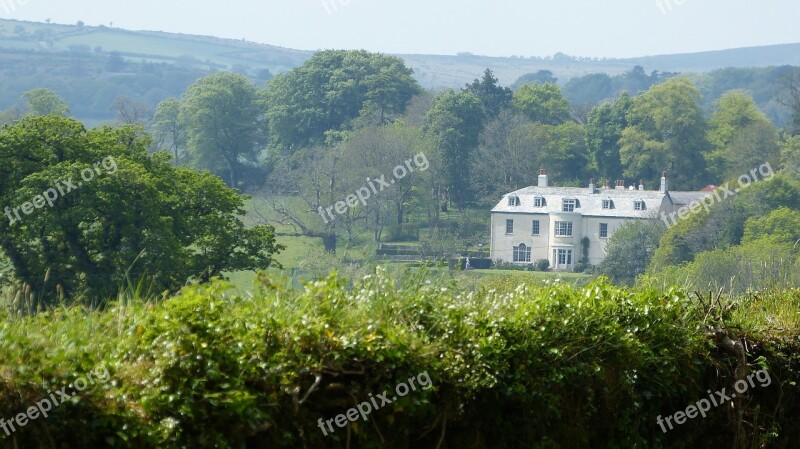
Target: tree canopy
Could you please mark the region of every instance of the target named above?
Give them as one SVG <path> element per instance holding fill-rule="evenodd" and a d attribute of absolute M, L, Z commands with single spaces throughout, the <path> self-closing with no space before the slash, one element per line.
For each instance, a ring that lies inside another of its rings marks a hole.
<path fill-rule="evenodd" d="M 557 85 L 553 84 L 528 84 L 521 87 L 514 94 L 513 101 L 513 105 L 516 110 L 531 119 L 532 121 L 550 125 L 558 125 L 565 122 L 570 119 L 569 103 L 563 96 Z"/>
<path fill-rule="evenodd" d="M 340 130 L 353 126 L 356 119 L 363 117 L 368 122 L 382 124 L 403 113 L 411 98 L 420 91 L 411 69 L 407 68 L 400 58 L 361 51 L 322 51 L 317 53 L 302 66 L 277 76 L 268 82 L 266 98 L 272 145 L 281 149 L 295 150 L 299 148 L 324 143 L 326 131 Z"/>
<path fill-rule="evenodd" d="M 259 143 L 264 142 L 263 127 L 259 122 L 264 116 L 258 97 L 256 86 L 243 76 L 229 73 L 220 73 L 205 77 L 189 87 L 181 103 L 180 119 L 186 128 L 188 139 L 188 147 L 195 167 L 208 170 L 224 178 L 231 187 L 238 188 L 240 183 L 242 168 L 244 164 L 258 165 Z"/>
<path fill-rule="evenodd" d="M 272 228 L 265 225 L 247 229 L 238 217 L 243 214 L 243 198 L 213 175 L 171 166 L 164 154 L 146 155 L 151 142 L 136 127 L 102 128 L 87 131 L 78 121 L 52 116 L 26 118 L 0 132 L 0 204 L 8 205 L 0 225 L 0 248 L 13 265 L 15 276 L 30 288 L 51 298 L 85 295 L 90 298 L 111 298 L 127 283 L 143 280 L 157 291 L 175 291 L 191 279 L 204 280 L 230 270 L 264 269 L 274 264 L 272 255 L 283 248 L 275 242 Z"/>

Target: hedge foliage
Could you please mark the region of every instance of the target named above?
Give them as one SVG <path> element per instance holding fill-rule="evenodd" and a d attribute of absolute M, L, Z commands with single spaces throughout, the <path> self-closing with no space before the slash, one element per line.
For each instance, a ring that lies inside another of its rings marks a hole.
<path fill-rule="evenodd" d="M 664 435 L 656 424 L 656 417 L 670 415 L 721 387 L 731 388 L 735 360 L 718 349 L 706 336 L 708 320 L 698 302 L 682 291 L 625 290 L 600 279 L 583 288 L 557 283 L 523 284 L 518 277 L 489 281 L 475 291 L 465 291 L 454 282 L 433 280 L 424 270 L 401 278 L 379 270 L 352 286 L 334 275 L 295 291 L 263 277 L 258 294 L 239 296 L 223 282 L 188 288 L 175 298 L 150 303 L 120 300 L 102 312 L 68 307 L 32 316 L 0 315 L 0 418 L 8 419 L 102 363 L 109 369 L 111 381 L 91 387 L 9 437 L 0 431 L 1 448 L 380 448 L 657 448 L 732 447 L 737 425 L 729 407 L 721 407 Z M 745 412 L 747 447 L 784 448 L 800 434 L 797 381 L 800 363 L 798 335 L 770 333 L 766 311 L 760 332 L 742 328 L 734 331 L 748 341 L 749 359 L 769 368 L 774 384 L 751 392 Z M 435 387 L 416 391 L 325 437 L 318 426 L 359 403 L 425 371 Z M 800 292 L 782 292 L 785 301 L 800 302 Z M 760 307 L 752 297 L 748 307 Z"/>

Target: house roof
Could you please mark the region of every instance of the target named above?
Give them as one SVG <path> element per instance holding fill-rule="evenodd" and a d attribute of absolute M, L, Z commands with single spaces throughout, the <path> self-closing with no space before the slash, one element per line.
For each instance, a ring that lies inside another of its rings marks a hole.
<path fill-rule="evenodd" d="M 618 189 L 594 189 L 595 194 L 587 187 L 545 187 L 531 186 L 506 194 L 500 202 L 492 209 L 492 213 L 518 213 L 539 214 L 562 213 L 562 199 L 576 199 L 578 204 L 574 212 L 584 215 L 606 217 L 635 218 L 654 218 L 661 212 L 673 206 L 673 201 L 669 193 L 662 193 L 657 191 Z M 520 199 L 519 206 L 509 205 L 508 197 L 516 195 Z M 544 197 L 545 203 L 543 207 L 535 207 L 535 197 Z M 603 200 L 612 200 L 612 209 L 603 209 Z M 635 203 L 642 200 L 645 205 L 644 210 L 636 210 Z"/>

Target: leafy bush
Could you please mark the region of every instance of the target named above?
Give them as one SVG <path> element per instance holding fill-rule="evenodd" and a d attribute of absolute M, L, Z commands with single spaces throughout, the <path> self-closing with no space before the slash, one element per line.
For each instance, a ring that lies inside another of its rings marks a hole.
<path fill-rule="evenodd" d="M 535 262 L 535 267 L 537 271 L 548 271 L 550 266 L 550 263 L 548 259 L 540 259 Z"/>
<path fill-rule="evenodd" d="M 39 448 L 53 435 L 62 447 L 173 448 L 472 447 L 649 448 L 732 447 L 737 428 L 722 407 L 664 436 L 654 418 L 671 414 L 711 391 L 730 386 L 734 362 L 711 345 L 704 332 L 703 311 L 683 291 L 631 290 L 613 287 L 603 278 L 582 289 L 555 282 L 529 286 L 507 275 L 470 292 L 419 271 L 401 277 L 379 269 L 350 288 L 336 276 L 308 284 L 301 290 L 289 290 L 262 276 L 263 287 L 253 297 L 238 297 L 223 283 L 192 287 L 167 302 L 144 304 L 122 300 L 102 312 L 66 307 L 34 317 L 6 316 L 0 325 L 0 418 L 13 416 L 34 400 L 101 362 L 107 363 L 113 382 L 80 396 L 56 413 L 0 441 L 0 447 Z M 748 438 L 766 448 L 785 447 L 798 430 L 798 380 L 800 339 L 786 335 L 748 344 L 776 374 L 776 385 L 753 392 L 747 416 L 758 426 L 747 428 Z M 363 401 L 425 371 L 434 388 L 415 391 L 325 437 L 317 422 L 332 418 Z M 750 310 L 773 310 L 777 295 L 769 299 L 755 296 L 742 305 Z M 735 322 L 746 334 L 751 326 L 739 315 Z M 781 415 L 760 415 L 756 410 L 778 408 Z M 784 294 L 796 305 L 797 292 Z M 760 326 L 771 323 L 768 312 Z"/>

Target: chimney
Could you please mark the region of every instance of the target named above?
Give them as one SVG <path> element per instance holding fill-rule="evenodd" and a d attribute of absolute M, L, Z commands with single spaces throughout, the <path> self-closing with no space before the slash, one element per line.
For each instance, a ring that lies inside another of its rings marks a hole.
<path fill-rule="evenodd" d="M 548 187 L 548 178 L 547 174 L 546 169 L 540 169 L 539 171 L 538 182 L 538 186 L 541 187 Z"/>
<path fill-rule="evenodd" d="M 662 174 L 661 180 L 660 193 L 667 193 L 668 191 L 668 175 L 666 171 L 665 170 Z"/>
<path fill-rule="evenodd" d="M 624 180 L 619 180 L 617 181 L 616 190 L 625 190 Z"/>
<path fill-rule="evenodd" d="M 591 178 L 589 182 L 589 187 L 590 193 L 594 194 L 595 192 L 595 179 L 593 178 Z"/>
<path fill-rule="evenodd" d="M 607 180 L 604 182 L 603 189 L 607 189 L 606 190 L 610 188 L 610 181 Z"/>
<path fill-rule="evenodd" d="M 640 180 L 638 188 L 639 191 L 644 191 L 644 187 L 643 180 Z"/>

